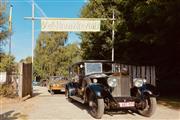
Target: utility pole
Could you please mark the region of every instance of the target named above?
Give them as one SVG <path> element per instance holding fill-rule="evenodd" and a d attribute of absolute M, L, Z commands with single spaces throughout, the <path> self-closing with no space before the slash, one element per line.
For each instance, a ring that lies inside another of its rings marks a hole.
<path fill-rule="evenodd" d="M 112 25 L 112 61 L 114 61 L 114 34 L 115 36 L 114 23 L 115 18 L 114 15 L 114 10 L 113 8 L 113 12 Z"/>
<path fill-rule="evenodd" d="M 10 6 L 9 19 L 9 29 L 8 30 L 10 34 L 9 39 L 9 55 L 11 55 L 11 41 L 12 27 L 12 10 L 13 6 L 11 4 Z"/>
<path fill-rule="evenodd" d="M 34 57 L 34 19 L 35 21 L 34 16 L 34 3 L 32 1 L 32 63 L 33 65 Z"/>

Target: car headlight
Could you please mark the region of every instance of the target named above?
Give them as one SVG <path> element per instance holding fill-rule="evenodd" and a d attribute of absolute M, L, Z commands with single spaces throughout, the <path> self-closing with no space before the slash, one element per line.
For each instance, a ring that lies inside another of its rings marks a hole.
<path fill-rule="evenodd" d="M 146 79 L 137 78 L 133 79 L 134 85 L 134 86 L 138 87 L 142 87 L 143 85 L 146 81 Z"/>
<path fill-rule="evenodd" d="M 115 78 L 109 78 L 108 77 L 107 82 L 110 87 L 116 87 L 117 85 L 117 79 Z"/>
<path fill-rule="evenodd" d="M 97 83 L 98 80 L 97 79 L 93 79 L 93 83 Z"/>

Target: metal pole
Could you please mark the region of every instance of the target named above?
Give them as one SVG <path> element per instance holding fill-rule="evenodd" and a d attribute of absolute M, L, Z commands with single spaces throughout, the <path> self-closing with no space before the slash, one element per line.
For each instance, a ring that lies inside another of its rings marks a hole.
<path fill-rule="evenodd" d="M 113 11 L 113 16 L 112 29 L 112 61 L 114 61 L 114 37 L 115 33 L 114 30 L 114 22 L 115 18 L 114 15 L 114 9 Z"/>
<path fill-rule="evenodd" d="M 9 57 L 11 54 L 11 34 L 9 37 Z"/>
<path fill-rule="evenodd" d="M 12 10 L 13 6 L 11 4 L 10 8 L 9 19 L 9 34 L 10 32 L 9 41 L 9 55 L 11 55 L 11 39 L 12 25 Z"/>
<path fill-rule="evenodd" d="M 34 54 L 34 3 L 32 3 L 32 65 L 34 60 L 34 58 L 33 60 Z"/>
<path fill-rule="evenodd" d="M 33 62 L 34 62 L 34 21 L 35 19 L 34 19 L 34 16 L 35 16 L 34 10 L 35 11 L 35 5 L 34 5 L 34 2 L 32 2 L 32 80 L 33 80 Z M 31 91 L 31 97 L 33 93 L 33 91 Z M 32 90 L 33 88 L 31 89 Z M 31 86 L 32 87 L 32 86 Z"/>

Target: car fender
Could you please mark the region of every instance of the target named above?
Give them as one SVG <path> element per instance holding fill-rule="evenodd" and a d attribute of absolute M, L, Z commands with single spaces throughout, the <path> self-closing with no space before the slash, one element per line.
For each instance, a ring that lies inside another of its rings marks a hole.
<path fill-rule="evenodd" d="M 104 98 L 107 94 L 108 91 L 106 91 L 103 85 L 96 83 L 92 83 L 88 85 L 86 89 L 86 97 L 89 93 L 89 92 L 93 93 L 96 97 L 100 99 L 100 98 Z"/>
<path fill-rule="evenodd" d="M 149 84 L 145 84 L 144 87 L 144 89 L 142 91 L 144 95 L 148 94 L 149 95 L 155 97 L 159 96 L 159 93 L 157 88 L 153 85 Z"/>
<path fill-rule="evenodd" d="M 66 86 L 66 90 L 68 90 L 70 96 L 74 96 L 76 92 L 76 87 L 73 83 L 69 82 L 71 83 L 67 83 Z"/>
<path fill-rule="evenodd" d="M 131 96 L 144 95 L 148 95 L 156 97 L 160 95 L 159 94 L 158 89 L 154 86 L 150 84 L 144 84 L 143 86 L 138 88 L 139 87 L 135 87 L 131 88 Z"/>

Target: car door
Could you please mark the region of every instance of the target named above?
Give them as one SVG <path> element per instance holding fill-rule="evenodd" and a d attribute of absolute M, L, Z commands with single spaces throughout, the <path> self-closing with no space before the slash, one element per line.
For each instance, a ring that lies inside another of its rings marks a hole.
<path fill-rule="evenodd" d="M 71 84 L 72 82 L 74 89 L 75 87 L 75 95 L 78 96 L 79 96 L 79 92 L 78 92 L 80 88 L 81 84 L 80 83 L 79 76 L 79 72 L 78 68 L 79 70 L 77 63 L 75 66 L 74 64 L 70 71 Z"/>

